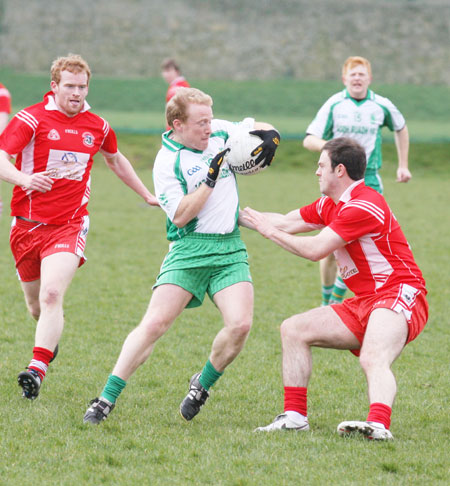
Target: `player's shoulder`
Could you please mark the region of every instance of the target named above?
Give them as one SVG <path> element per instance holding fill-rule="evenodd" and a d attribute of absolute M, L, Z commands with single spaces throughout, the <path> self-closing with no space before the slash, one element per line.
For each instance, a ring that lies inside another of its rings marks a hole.
<path fill-rule="evenodd" d="M 29 106 L 22 109 L 14 115 L 13 119 L 14 123 L 18 122 L 23 124 L 29 126 L 33 131 L 36 130 L 40 123 L 45 117 L 46 113 L 45 104 L 42 100 L 41 102 Z"/>
<path fill-rule="evenodd" d="M 344 213 L 349 214 L 349 213 L 356 217 L 358 213 L 360 214 L 364 213 L 365 216 L 370 215 L 381 223 L 385 221 L 386 216 L 389 211 L 389 207 L 386 201 L 382 195 L 372 188 L 363 184 L 361 184 L 354 189 L 351 194 L 351 198 L 345 202 L 340 211 L 340 214 Z"/>
<path fill-rule="evenodd" d="M 108 129 L 110 128 L 110 125 L 108 121 L 101 116 L 97 114 L 89 109 L 84 111 L 80 113 L 81 117 L 79 118 L 84 118 L 85 122 L 88 119 L 89 123 L 97 125 L 99 128 Z"/>
<path fill-rule="evenodd" d="M 370 94 L 370 100 L 379 105 L 389 108 L 395 105 L 393 103 L 390 99 L 372 91 Z"/>
<path fill-rule="evenodd" d="M 169 167 L 173 167 L 180 155 L 180 147 L 176 144 L 172 142 L 169 138 L 163 137 L 162 144 L 156 155 L 154 163 L 153 171 L 157 171 L 159 170 L 166 169 Z"/>

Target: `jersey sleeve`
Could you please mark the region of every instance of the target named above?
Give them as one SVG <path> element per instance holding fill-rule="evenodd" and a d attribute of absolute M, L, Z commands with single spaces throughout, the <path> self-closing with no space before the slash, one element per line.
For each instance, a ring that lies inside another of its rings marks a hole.
<path fill-rule="evenodd" d="M 222 134 L 224 139 L 226 140 L 234 133 L 242 128 L 248 129 L 250 131 L 254 130 L 255 119 L 249 117 L 237 122 L 231 122 L 226 120 L 218 119 L 213 119 L 212 124 L 212 130 L 214 134 Z"/>
<path fill-rule="evenodd" d="M 314 119 L 306 129 L 306 135 L 314 135 L 322 139 L 326 140 L 330 140 L 333 136 L 333 109 L 338 101 L 337 96 L 339 95 L 334 95 L 326 101 L 322 107 L 318 111 Z"/>
<path fill-rule="evenodd" d="M 103 128 L 105 135 L 103 142 L 100 148 L 101 152 L 104 154 L 112 155 L 116 154 L 118 150 L 117 139 L 116 135 L 114 131 L 110 126 L 108 122 L 105 121 L 105 124 Z"/>
<path fill-rule="evenodd" d="M 359 200 L 355 199 L 344 205 L 340 210 L 338 214 L 330 224 L 329 227 L 348 243 L 356 240 L 367 234 L 375 235 L 381 232 L 384 226 L 385 217 L 384 210 L 374 204 L 364 200 Z"/>
<path fill-rule="evenodd" d="M 177 174 L 176 165 L 176 158 L 180 156 L 179 152 L 169 154 L 165 153 L 165 148 L 161 149 L 156 158 L 153 171 L 153 177 L 155 193 L 161 207 L 172 222 L 182 198 L 187 194 L 187 186 L 181 173 Z"/>
<path fill-rule="evenodd" d="M 26 112 L 24 109 L 14 116 L 0 136 L 0 149 L 3 150 L 11 156 L 15 156 L 23 150 L 33 138 L 37 127 L 37 120 Z"/>
<path fill-rule="evenodd" d="M 324 196 L 311 204 L 300 208 L 300 214 L 304 222 L 311 226 L 311 228 L 320 229 L 326 226 L 329 219 L 333 210 L 334 204 L 330 198 Z"/>
<path fill-rule="evenodd" d="M 384 115 L 384 121 L 383 126 L 387 126 L 391 131 L 398 131 L 404 128 L 406 122 L 403 116 L 396 106 L 387 98 L 376 95 L 375 98 L 375 102 L 383 109 Z"/>

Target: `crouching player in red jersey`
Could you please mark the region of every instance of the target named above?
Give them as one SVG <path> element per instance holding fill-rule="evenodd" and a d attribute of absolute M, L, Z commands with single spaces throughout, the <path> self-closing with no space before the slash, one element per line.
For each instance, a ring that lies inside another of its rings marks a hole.
<path fill-rule="evenodd" d="M 292 253 L 316 262 L 334 251 L 342 278 L 355 295 L 339 304 L 317 308 L 288 318 L 280 325 L 283 354 L 284 412 L 266 427 L 257 427 L 256 431 L 293 430 L 308 430 L 307 405 L 307 389 L 312 369 L 311 346 L 351 350 L 359 359 L 368 384 L 369 412 L 366 421 L 349 421 L 340 423 L 337 430 L 340 435 L 359 433 L 370 439 L 387 440 L 394 438 L 390 431 L 391 411 L 396 393 L 396 382 L 391 366 L 406 344 L 415 339 L 425 326 L 428 316 L 425 283 L 400 226 L 382 195 L 364 184 L 366 161 L 364 150 L 356 141 L 348 138 L 337 138 L 325 144 L 321 152 L 316 173 L 323 197 L 311 204 L 283 215 L 274 213 L 260 213 L 247 207 L 240 215 L 241 222 Z M 322 229 L 316 236 L 299 236 L 295 234 Z"/>
<path fill-rule="evenodd" d="M 11 203 L 12 226 L 10 236 L 11 247 L 28 310 L 37 321 L 33 356 L 26 370 L 19 374 L 18 381 L 23 390 L 23 397 L 31 400 L 37 398 L 50 361 L 54 358 L 64 325 L 63 308 L 64 295 L 78 267 L 85 262 L 84 250 L 89 227 L 88 204 L 90 193 L 90 175 L 94 155 L 100 151 L 110 169 L 127 185 L 145 200 L 149 205 L 158 206 L 157 200 L 138 177 L 128 159 L 119 152 L 115 133 L 104 119 L 92 113 L 86 100 L 91 72 L 88 65 L 79 55 L 71 55 L 54 60 L 51 69 L 51 91 L 45 94 L 43 101 L 20 111 L 13 118 L 0 137 L 0 178 L 15 185 Z M 14 165 L 9 162 L 12 157 L 16 159 Z"/>

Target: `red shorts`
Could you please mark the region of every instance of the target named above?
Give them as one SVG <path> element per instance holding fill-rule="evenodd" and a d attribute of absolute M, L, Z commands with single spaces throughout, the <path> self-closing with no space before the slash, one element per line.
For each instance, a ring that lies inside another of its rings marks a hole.
<path fill-rule="evenodd" d="M 363 296 L 346 299 L 340 304 L 336 304 L 331 306 L 334 311 L 339 315 L 343 322 L 359 341 L 362 344 L 369 319 L 372 312 L 378 308 L 385 308 L 390 309 L 398 313 L 403 312 L 405 316 L 409 330 L 406 344 L 410 342 L 416 338 L 424 328 L 428 318 L 428 304 L 426 299 L 424 290 L 419 290 L 407 284 L 402 284 L 397 288 L 393 288 L 382 293 L 371 296 Z M 352 350 L 352 353 L 359 356 L 359 350 Z"/>
<path fill-rule="evenodd" d="M 28 282 L 36 280 L 40 278 L 41 261 L 49 255 L 61 252 L 66 252 L 73 253 L 80 257 L 80 266 L 85 262 L 84 251 L 88 230 L 89 232 L 89 217 L 85 216 L 76 222 L 70 223 L 63 225 L 48 225 L 35 222 L 26 221 L 19 218 L 13 218 L 10 235 L 10 246 L 14 257 L 18 277 L 20 281 Z"/>

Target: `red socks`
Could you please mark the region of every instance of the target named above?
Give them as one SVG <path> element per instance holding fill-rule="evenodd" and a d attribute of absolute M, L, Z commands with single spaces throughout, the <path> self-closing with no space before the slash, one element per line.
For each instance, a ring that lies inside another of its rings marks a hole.
<path fill-rule="evenodd" d="M 28 369 L 32 369 L 38 373 L 41 380 L 41 382 L 44 378 L 50 361 L 53 357 L 53 352 L 47 349 L 39 347 L 33 347 L 33 358 L 29 364 Z"/>
<path fill-rule="evenodd" d="M 284 411 L 294 411 L 299 413 L 306 417 L 307 415 L 307 387 L 284 387 Z M 367 421 L 381 423 L 389 430 L 390 427 L 392 408 L 382 403 L 372 403 L 370 406 Z"/>
<path fill-rule="evenodd" d="M 384 425 L 386 429 L 390 428 L 392 408 L 382 403 L 370 403 L 369 413 L 367 419 L 367 421 L 380 423 Z"/>
<path fill-rule="evenodd" d="M 307 415 L 307 387 L 284 387 L 284 411 L 294 411 L 299 413 L 306 417 Z"/>

